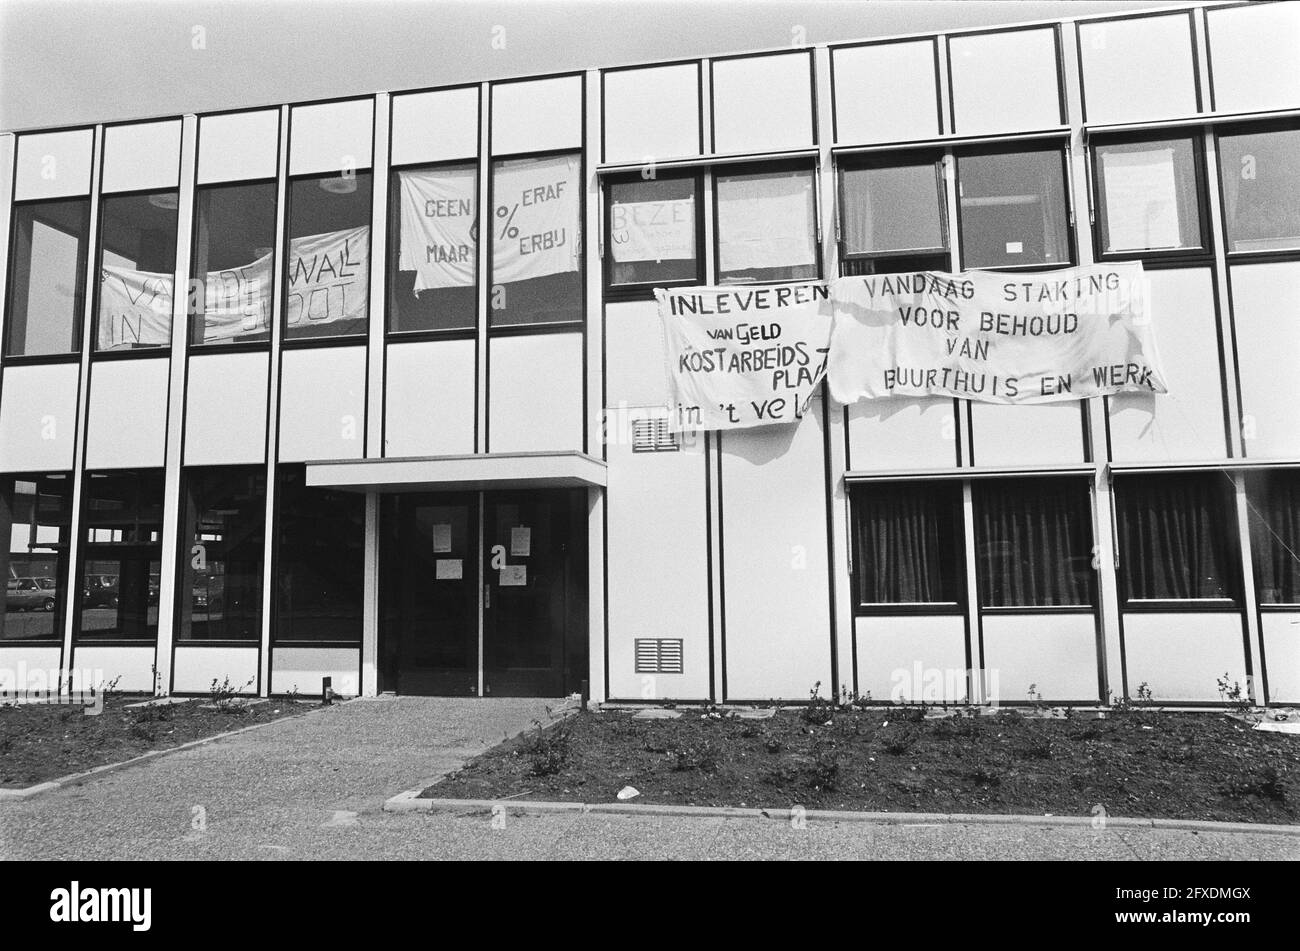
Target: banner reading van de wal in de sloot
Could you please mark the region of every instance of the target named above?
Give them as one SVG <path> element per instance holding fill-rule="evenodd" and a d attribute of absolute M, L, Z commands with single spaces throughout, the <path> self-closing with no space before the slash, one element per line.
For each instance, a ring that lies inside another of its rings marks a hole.
<path fill-rule="evenodd" d="M 824 374 L 832 324 L 829 285 L 820 281 L 758 287 L 701 287 L 655 291 L 664 332 L 670 397 L 669 428 L 673 431 L 739 429 L 795 421 L 803 415 Z"/>
<path fill-rule="evenodd" d="M 840 403 L 895 396 L 946 396 L 1004 404 L 1068 401 L 1129 391 L 1167 393 L 1152 329 L 1145 281 L 1140 262 L 1090 265 L 1035 273 L 975 271 L 957 273 L 925 272 L 841 278 L 833 282 L 834 326 L 827 373 L 831 393 Z"/>

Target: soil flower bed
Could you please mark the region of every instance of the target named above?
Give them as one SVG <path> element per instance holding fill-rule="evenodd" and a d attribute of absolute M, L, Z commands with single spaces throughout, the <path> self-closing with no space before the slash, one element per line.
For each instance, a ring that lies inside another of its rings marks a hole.
<path fill-rule="evenodd" d="M 150 751 L 175 747 L 191 741 L 304 712 L 310 705 L 294 701 L 278 700 L 249 705 L 236 704 L 214 709 L 207 698 L 175 704 L 130 708 L 126 705 L 145 698 L 120 695 L 106 696 L 101 714 L 88 716 L 83 705 L 32 703 L 0 706 L 0 788 L 21 788 L 134 757 Z"/>
<path fill-rule="evenodd" d="M 928 717 L 918 708 L 824 709 L 780 709 L 769 720 L 745 719 L 719 710 L 681 709 L 679 719 L 636 719 L 627 711 L 583 712 L 545 731 L 536 730 L 496 747 L 424 791 L 423 798 L 521 799 L 611 802 L 626 785 L 639 791 L 634 803 L 885 811 L 1097 816 L 1099 806 L 1110 816 L 1238 821 L 1290 824 L 1300 822 L 1300 737 L 1251 730 L 1251 724 L 1222 713 L 1127 711 L 1106 714 L 1078 712 L 1058 720 L 1003 710 L 993 715 Z"/>

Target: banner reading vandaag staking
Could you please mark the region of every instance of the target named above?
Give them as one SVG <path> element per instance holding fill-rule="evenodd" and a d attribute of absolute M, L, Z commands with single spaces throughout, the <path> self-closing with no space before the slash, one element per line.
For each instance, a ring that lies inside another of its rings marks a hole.
<path fill-rule="evenodd" d="M 670 399 L 669 429 L 675 431 L 739 429 L 795 421 L 803 415 L 824 374 L 832 323 L 829 287 L 822 281 L 758 287 L 701 287 L 655 291 L 665 336 Z"/>

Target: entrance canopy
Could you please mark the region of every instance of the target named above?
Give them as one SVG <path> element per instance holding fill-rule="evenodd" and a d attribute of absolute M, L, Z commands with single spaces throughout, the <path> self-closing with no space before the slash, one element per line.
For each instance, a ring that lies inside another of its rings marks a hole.
<path fill-rule="evenodd" d="M 516 488 L 581 488 L 606 486 L 607 469 L 604 462 L 584 453 L 571 451 L 479 454 L 318 462 L 305 464 L 307 486 L 361 492 L 465 491 Z"/>

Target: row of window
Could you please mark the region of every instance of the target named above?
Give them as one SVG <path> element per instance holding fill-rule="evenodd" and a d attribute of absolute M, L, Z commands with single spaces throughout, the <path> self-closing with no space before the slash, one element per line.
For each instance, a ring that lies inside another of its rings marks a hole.
<path fill-rule="evenodd" d="M 477 165 L 458 163 L 394 170 L 390 177 L 388 327 L 391 332 L 468 331 L 476 325 L 479 224 L 490 225 L 491 269 L 490 322 L 493 327 L 580 322 L 583 311 L 581 160 L 575 152 L 493 162 L 490 216 L 479 215 Z M 810 162 L 611 176 L 605 186 L 605 282 L 613 296 L 645 294 L 650 287 L 703 282 L 704 214 L 713 215 L 716 281 L 724 284 L 808 279 L 819 276 L 816 173 Z M 953 157 L 962 268 L 1053 267 L 1073 263 L 1066 151 L 1059 144 L 1021 145 L 1012 148 L 960 151 Z M 1092 148 L 1097 254 L 1102 259 L 1207 254 L 1210 245 L 1200 137 L 1179 133 L 1096 139 Z M 288 259 L 285 271 L 285 339 L 363 335 L 369 316 L 371 179 L 369 171 L 291 180 L 289 185 Z M 269 340 L 275 254 L 276 185 L 269 181 L 198 188 L 192 278 L 187 299 L 191 343 L 204 346 Z M 839 169 L 840 250 L 845 274 L 948 268 L 950 245 L 942 153 L 920 151 L 846 158 Z M 178 195 L 174 190 L 102 198 L 94 349 L 101 352 L 166 347 L 170 343 Z M 89 225 L 87 198 L 16 204 L 5 354 L 13 356 L 57 355 L 79 351 Z M 1229 254 L 1300 249 L 1300 125 L 1219 134 L 1219 169 Z M 712 175 L 712 209 L 703 209 L 704 174 Z"/>
<path fill-rule="evenodd" d="M 1169 602 L 1229 608 L 1240 604 L 1242 588 L 1233 481 L 1221 472 L 1151 476 L 1127 475 L 1116 480 L 1115 501 L 1119 547 L 1118 578 L 1121 601 L 1130 608 Z M 1039 608 L 1096 606 L 1096 564 L 1089 485 L 1081 479 L 1039 477 L 974 482 L 972 491 L 976 586 L 980 608 Z M 962 487 L 945 481 L 863 484 L 852 489 L 856 600 L 860 610 L 880 613 L 901 610 L 959 614 L 967 603 Z M 1251 473 L 1247 485 L 1256 594 L 1260 605 L 1300 604 L 1300 471 Z"/>
<path fill-rule="evenodd" d="M 164 491 L 163 470 L 87 472 L 83 499 L 82 544 L 71 599 L 62 596 L 68 584 L 73 481 L 67 473 L 12 477 L 0 487 L 0 527 L 12 538 L 5 552 L 7 585 L 0 620 L 0 640 L 62 640 L 64 610 L 74 609 L 77 641 L 154 641 L 158 631 Z M 257 644 L 261 634 L 266 495 L 265 470 L 255 465 L 183 470 L 180 575 L 175 631 L 180 642 L 226 641 Z M 364 497 L 306 487 L 302 466 L 281 466 L 276 501 L 275 641 L 282 642 L 319 641 L 357 643 L 361 638 L 364 528 Z"/>

